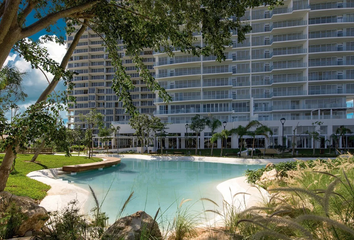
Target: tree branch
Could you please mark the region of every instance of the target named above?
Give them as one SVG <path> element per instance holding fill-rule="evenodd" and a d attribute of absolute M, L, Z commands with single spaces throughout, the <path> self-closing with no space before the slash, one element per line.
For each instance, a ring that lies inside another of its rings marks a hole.
<path fill-rule="evenodd" d="M 77 45 L 87 26 L 88 20 L 84 20 L 84 22 L 80 29 L 76 34 L 71 45 L 70 46 L 62 60 L 60 67 L 64 69 L 68 63 L 70 58 L 74 51 Z M 61 78 L 61 74 L 56 74 L 53 79 L 38 99 L 36 103 L 38 103 L 47 99 L 48 95 L 54 90 L 58 83 L 60 78 Z"/>
<path fill-rule="evenodd" d="M 5 2 L 7 1 L 3 1 L 0 5 L 0 18 L 1 18 L 4 12 L 5 6 Z"/>
<path fill-rule="evenodd" d="M 92 7 L 98 3 L 100 1 L 93 1 L 95 2 L 91 2 L 87 3 L 74 7 L 50 14 L 45 17 L 44 17 L 31 25 L 23 29 L 21 34 L 21 38 L 24 38 L 32 35 L 50 25 L 55 23 L 58 19 L 62 18 L 67 17 L 78 12 L 86 10 Z"/>
<path fill-rule="evenodd" d="M 10 28 L 12 24 L 14 19 L 17 17 L 17 13 L 21 0 L 5 0 L 4 3 L 4 8 L 0 24 L 0 43 L 2 43 Z"/>
<path fill-rule="evenodd" d="M 23 10 L 21 18 L 19 20 L 19 26 L 22 26 L 26 20 L 26 18 L 30 13 L 33 9 L 37 3 L 38 1 L 36 0 L 34 1 L 29 1 L 29 2 L 25 9 Z"/>

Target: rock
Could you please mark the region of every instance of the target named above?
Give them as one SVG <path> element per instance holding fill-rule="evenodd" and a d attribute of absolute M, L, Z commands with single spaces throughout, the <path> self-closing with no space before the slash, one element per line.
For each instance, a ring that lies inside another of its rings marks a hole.
<path fill-rule="evenodd" d="M 24 236 L 30 232 L 37 232 L 42 228 L 49 217 L 47 212 L 44 208 L 37 205 L 34 200 L 28 197 L 18 196 L 12 194 L 8 192 L 2 191 L 4 192 L 0 192 L 0 216 L 5 213 L 10 209 L 13 203 L 18 212 L 22 214 L 22 221 L 17 229 L 15 229 L 14 234 L 16 236 Z"/>
<path fill-rule="evenodd" d="M 260 178 L 259 183 L 265 183 L 270 181 L 274 181 L 278 179 L 278 174 L 276 170 L 277 169 L 273 169 L 273 170 L 263 172 L 263 174 Z"/>
<path fill-rule="evenodd" d="M 274 166 L 274 163 L 268 163 L 265 168 L 266 169 L 270 169 L 274 168 L 275 164 Z"/>
<path fill-rule="evenodd" d="M 152 217 L 143 211 L 139 211 L 131 215 L 119 219 L 111 226 L 104 232 L 101 239 L 105 240 L 110 239 L 130 240 L 149 239 L 163 239 L 157 223 Z"/>

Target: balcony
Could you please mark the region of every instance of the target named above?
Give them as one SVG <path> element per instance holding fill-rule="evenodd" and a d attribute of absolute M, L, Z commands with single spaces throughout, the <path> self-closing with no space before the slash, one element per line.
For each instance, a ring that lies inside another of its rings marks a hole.
<path fill-rule="evenodd" d="M 322 61 L 314 59 L 312 59 L 311 61 L 310 59 L 309 67 L 324 66 L 336 66 L 349 65 L 353 65 L 354 63 L 353 61 L 349 61 L 335 60 Z"/>
<path fill-rule="evenodd" d="M 354 93 L 354 89 L 337 89 L 333 88 L 335 89 L 319 89 L 309 90 L 309 95 L 314 95 L 331 94 L 350 94 Z"/>
<path fill-rule="evenodd" d="M 291 20 L 287 21 L 275 22 L 273 23 L 273 27 L 274 29 L 278 28 L 293 27 L 297 26 L 306 25 L 307 23 L 307 21 L 305 20 Z"/>
<path fill-rule="evenodd" d="M 292 96 L 307 95 L 307 91 L 305 90 L 288 90 L 286 91 L 273 91 L 273 95 L 274 97 L 285 96 Z"/>
<path fill-rule="evenodd" d="M 287 34 L 285 35 L 277 35 L 273 36 L 273 42 L 291 41 L 296 40 L 300 40 L 308 38 L 306 34 Z"/>
<path fill-rule="evenodd" d="M 311 25 L 318 24 L 335 23 L 341 23 L 350 22 L 354 22 L 354 18 L 350 17 L 345 17 L 341 18 L 336 16 L 327 16 L 329 17 L 325 17 L 315 18 L 309 19 L 309 24 Z"/>
<path fill-rule="evenodd" d="M 302 54 L 307 53 L 307 49 L 299 48 L 286 48 L 288 49 L 284 49 L 276 50 L 278 49 L 273 49 L 273 55 L 276 56 L 285 55 Z"/>
<path fill-rule="evenodd" d="M 354 3 L 350 2 L 345 3 L 341 2 L 328 2 L 326 3 L 311 4 L 310 6 L 311 10 L 315 10 L 330 9 L 350 8 L 352 8 L 354 7 Z"/>
<path fill-rule="evenodd" d="M 274 62 L 276 63 L 273 63 L 273 69 L 279 69 L 296 68 L 302 68 L 307 66 L 307 63 L 299 62 L 292 62 L 278 63 Z"/>
<path fill-rule="evenodd" d="M 276 84 L 277 83 L 282 83 L 295 82 L 299 82 L 306 81 L 307 79 L 307 77 L 302 77 L 298 76 L 300 77 L 293 77 L 277 78 L 273 78 L 273 79 L 272 83 Z"/>

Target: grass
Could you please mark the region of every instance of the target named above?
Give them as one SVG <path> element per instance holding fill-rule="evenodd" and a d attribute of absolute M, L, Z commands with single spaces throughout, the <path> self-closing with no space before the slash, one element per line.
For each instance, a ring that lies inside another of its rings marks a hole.
<path fill-rule="evenodd" d="M 50 186 L 29 178 L 26 175 L 31 172 L 44 169 L 57 168 L 61 167 L 65 165 L 69 165 L 87 163 L 96 162 L 102 160 L 98 158 L 93 158 L 89 159 L 85 157 L 79 157 L 75 156 L 69 157 L 53 155 L 39 155 L 35 163 L 30 162 L 33 155 L 31 154 L 18 154 L 17 159 L 16 157 L 15 171 L 12 172 L 8 180 L 5 190 L 16 195 L 21 196 L 27 196 L 33 199 L 37 200 L 41 200 L 46 196 L 46 192 L 50 189 Z M 0 165 L 4 156 L 4 155 L 0 155 Z"/>

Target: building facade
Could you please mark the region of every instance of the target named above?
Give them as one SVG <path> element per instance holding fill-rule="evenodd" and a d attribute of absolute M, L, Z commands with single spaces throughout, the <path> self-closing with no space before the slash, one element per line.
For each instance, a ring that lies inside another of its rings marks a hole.
<path fill-rule="evenodd" d="M 151 70 L 155 71 L 157 80 L 170 94 L 173 101 L 167 104 L 157 97 L 147 110 L 142 109 L 143 94 L 153 94 L 142 91 L 144 87 L 137 87 L 136 101 L 142 111 L 152 112 L 168 124 L 170 136 L 164 141 L 165 148 L 184 148 L 193 146 L 186 146 L 188 137 L 194 138 L 186 126 L 196 114 L 214 117 L 225 123 L 227 130 L 245 124 L 256 119 L 273 130 L 273 138 L 266 140 L 260 138 L 257 142 L 258 146 L 283 144 L 281 138 L 286 138 L 285 144 L 289 147 L 293 144 L 293 135 L 296 134 L 295 143 L 297 148 L 311 148 L 313 143 L 307 132 L 318 131 L 322 139 L 315 143 L 317 148 L 333 144 L 329 137 L 342 126 L 354 131 L 353 112 L 354 80 L 354 1 L 333 2 L 320 0 L 301 1 L 287 0 L 284 5 L 272 10 L 264 6 L 247 11 L 242 20 L 251 25 L 252 30 L 241 44 L 237 42 L 237 36 L 233 34 L 233 45 L 226 48 L 225 53 L 226 60 L 220 63 L 216 62 L 214 56 L 193 56 L 182 53 L 176 49 L 175 56 L 171 57 L 162 52 L 149 53 L 146 58 L 151 60 Z M 111 106 L 107 98 L 111 94 L 109 86 L 109 61 L 100 45 L 90 45 L 94 42 L 100 44 L 98 38 L 92 38 L 89 33 L 87 37 L 88 45 L 80 45 L 73 57 L 70 68 L 76 66 L 81 71 L 83 64 L 88 68 L 76 78 L 86 78 L 87 82 L 75 82 L 85 86 L 89 96 L 85 95 L 85 91 L 75 87 L 75 91 L 81 91 L 85 100 L 88 96 L 87 107 L 103 108 L 107 125 L 111 121 L 125 121 L 129 116 L 117 112 L 116 106 L 112 107 L 113 113 L 109 110 Z M 210 130 L 206 129 L 199 138 L 198 145 L 202 148 L 209 146 Z M 231 136 L 228 142 L 228 147 L 239 147 L 235 136 Z M 96 93 L 95 105 L 90 105 L 90 94 L 98 91 L 103 94 Z M 196 44 L 203 46 L 202 36 L 196 34 Z M 84 49 L 88 50 L 86 59 L 75 60 L 82 55 Z M 132 133 L 128 126 L 122 125 L 122 131 L 128 134 Z M 345 144 L 349 147 L 354 147 L 349 135 Z M 90 58 L 96 54 L 102 56 L 100 60 Z M 81 109 L 75 109 L 74 119 Z M 102 61 L 105 65 L 91 65 Z M 285 123 L 281 124 L 280 119 L 285 119 Z M 99 52 L 90 52 L 97 48 Z"/>

